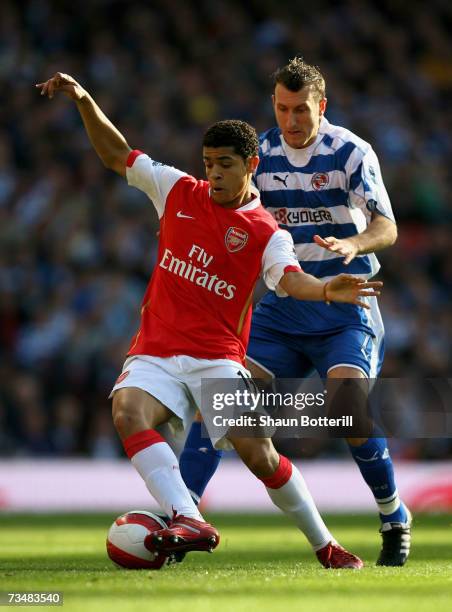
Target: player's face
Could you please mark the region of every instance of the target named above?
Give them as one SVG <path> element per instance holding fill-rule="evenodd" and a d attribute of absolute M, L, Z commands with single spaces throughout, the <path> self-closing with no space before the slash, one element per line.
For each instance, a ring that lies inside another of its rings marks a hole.
<path fill-rule="evenodd" d="M 326 97 L 319 101 L 318 96 L 311 86 L 306 86 L 296 92 L 292 92 L 279 83 L 275 87 L 274 94 L 272 98 L 277 123 L 287 144 L 294 148 L 303 148 L 308 146 L 315 141 L 319 128 L 320 121 L 325 111 L 326 105 Z"/>
<path fill-rule="evenodd" d="M 250 189 L 251 177 L 258 164 L 259 157 L 251 157 L 245 162 L 243 158 L 235 152 L 233 147 L 203 147 L 203 159 L 206 171 L 206 175 L 210 185 L 212 199 L 221 206 L 228 208 L 236 208 L 246 203 L 250 196 Z"/>

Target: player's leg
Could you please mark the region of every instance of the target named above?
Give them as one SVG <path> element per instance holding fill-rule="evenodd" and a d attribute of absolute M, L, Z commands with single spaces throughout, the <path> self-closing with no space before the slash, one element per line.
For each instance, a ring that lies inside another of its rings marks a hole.
<path fill-rule="evenodd" d="M 185 422 L 189 418 L 191 407 L 184 386 L 171 372 L 171 359 L 165 360 L 154 358 L 136 358 L 127 360 L 122 373 L 116 382 L 111 394 L 113 420 L 126 452 L 132 463 L 145 482 L 148 489 L 169 517 L 174 513 L 203 520 L 181 477 L 177 459 L 171 448 L 155 428 L 175 417 Z"/>
<path fill-rule="evenodd" d="M 301 474 L 289 459 L 277 453 L 270 438 L 252 438 L 232 437 L 228 436 L 238 454 L 253 474 L 263 482 L 273 503 L 295 522 L 297 526 L 305 535 L 321 563 L 328 568 L 341 568 L 360 569 L 363 565 L 361 560 L 338 545 L 324 523 L 316 507 L 311 495 Z"/>
<path fill-rule="evenodd" d="M 207 486 L 217 469 L 224 451 L 214 448 L 209 438 L 202 437 L 202 424 L 200 418 L 195 420 L 192 424 L 179 460 L 181 473 L 194 501 L 198 504 Z M 286 346 L 282 339 L 273 334 L 268 332 L 263 328 L 253 324 L 251 330 L 248 352 L 251 359 L 247 361 L 247 366 L 253 377 L 260 378 L 267 381 L 273 378 L 272 370 L 265 368 L 265 363 L 279 371 L 284 372 L 286 377 L 297 376 L 296 372 L 298 371 L 297 354 Z M 271 361 L 269 364 L 269 356 L 271 356 Z"/>
<path fill-rule="evenodd" d="M 292 518 L 303 532 L 313 547 L 321 563 L 326 567 L 338 568 L 361 567 L 362 562 L 339 546 L 325 525 L 319 513 L 300 473 L 287 458 L 280 456 L 275 449 L 271 440 L 267 438 L 244 438 L 225 431 L 223 435 L 234 436 L 233 441 L 237 451 L 251 471 L 266 484 L 270 497 L 275 504 Z M 235 362 L 217 366 L 213 363 L 207 364 L 190 386 L 190 390 L 197 405 L 202 409 L 200 379 L 210 379 L 239 378 L 241 382 L 249 376 L 250 372 Z M 269 380 L 268 372 L 253 364 L 253 373 L 257 378 Z M 214 437 L 222 435 L 214 429 L 212 440 L 216 446 L 222 445 L 224 439 Z"/>
<path fill-rule="evenodd" d="M 394 520 L 401 522 L 406 522 L 407 518 L 406 510 L 401 502 L 396 488 L 393 465 L 387 446 L 387 441 L 385 437 L 371 437 L 367 438 L 346 438 L 351 453 L 374 497 L 380 513 L 380 518 L 382 522 Z M 364 374 L 355 368 L 339 366 L 331 370 L 328 374 L 328 379 L 364 378 Z"/>
<path fill-rule="evenodd" d="M 163 404 L 140 388 L 131 387 L 119 389 L 114 393 L 112 407 L 113 421 L 116 429 L 121 439 L 126 453 L 133 465 L 144 481 L 148 489 L 165 513 L 172 516 L 174 510 L 181 514 L 199 519 L 201 517 L 180 475 L 176 456 L 163 437 L 156 431 L 156 427 L 168 421 L 172 414 Z"/>
<path fill-rule="evenodd" d="M 150 550 L 158 550 L 179 559 L 176 555 L 193 550 L 210 550 L 216 547 L 219 541 L 219 535 L 215 528 L 205 522 L 193 501 L 181 476 L 177 459 L 173 451 L 164 439 L 155 429 L 175 416 L 186 423 L 192 410 L 183 383 L 174 376 L 172 361 L 155 358 L 142 359 L 136 358 L 127 362 L 112 391 L 113 403 L 112 411 L 114 423 L 123 443 L 126 452 L 134 466 L 145 482 L 148 489 L 164 511 L 171 518 L 170 527 L 188 534 L 182 546 L 178 545 L 174 546 L 173 538 L 179 537 L 165 528 L 146 537 L 145 544 Z M 176 521 L 184 525 L 182 529 L 176 525 Z M 167 541 L 167 534 L 171 541 Z"/>
<path fill-rule="evenodd" d="M 348 438 L 347 441 L 349 449 L 365 481 L 371 490 L 378 508 L 381 522 L 381 531 L 383 538 L 383 546 L 377 561 L 378 565 L 397 566 L 404 565 L 410 552 L 411 532 L 411 516 L 409 510 L 400 499 L 396 485 L 393 464 L 389 452 L 386 437 L 380 437 L 358 438 Z M 329 378 L 348 378 L 363 377 L 362 373 L 356 369 L 345 367 L 338 367 L 330 371 Z"/>
<path fill-rule="evenodd" d="M 396 485 L 393 465 L 386 438 L 374 429 L 370 438 L 351 438 L 347 439 L 349 449 L 366 483 L 372 492 L 378 508 L 381 522 L 381 530 L 384 545 L 377 563 L 383 565 L 403 565 L 408 557 L 410 546 L 410 534 L 411 514 L 399 497 Z M 384 350 L 382 334 L 376 334 L 375 339 L 361 330 L 347 329 L 342 332 L 327 337 L 310 339 L 311 347 L 310 354 L 322 378 L 334 379 L 361 378 L 375 378 L 381 364 Z"/>
<path fill-rule="evenodd" d="M 199 412 L 198 412 L 192 424 L 185 442 L 184 447 L 179 459 L 180 469 L 182 477 L 195 503 L 198 504 L 209 482 L 215 473 L 223 455 L 223 451 L 213 447 L 210 438 L 202 436 L 202 419 Z"/>
<path fill-rule="evenodd" d="M 253 378 L 263 380 L 266 384 L 275 378 L 301 378 L 308 377 L 312 370 L 312 365 L 301 352 L 291 345 L 290 339 L 277 332 L 254 324 L 253 331 L 253 340 L 250 344 L 248 352 L 247 365 Z M 297 506 L 296 523 L 303 532 L 315 551 L 325 555 L 325 545 L 335 541 L 325 524 L 305 483 L 303 478 L 297 468 L 292 465 L 293 482 L 290 486 L 274 488 L 267 486 L 269 495 L 276 505 L 286 512 L 284 500 L 287 494 L 287 506 Z M 341 561 L 337 558 L 337 565 L 332 567 L 341 567 Z M 245 457 L 245 462 L 252 471 L 256 473 L 248 464 Z M 289 460 L 281 458 L 283 464 Z M 242 449 L 242 444 L 239 439 L 238 443 Z M 273 453 L 276 452 L 272 443 Z"/>

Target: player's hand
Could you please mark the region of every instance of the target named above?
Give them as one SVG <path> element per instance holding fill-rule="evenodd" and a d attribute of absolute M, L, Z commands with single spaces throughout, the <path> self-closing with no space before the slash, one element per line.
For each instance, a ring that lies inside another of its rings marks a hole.
<path fill-rule="evenodd" d="M 331 301 L 349 303 L 354 304 L 369 309 L 369 305 L 359 299 L 361 297 L 377 296 L 381 294 L 379 290 L 384 284 L 380 281 L 373 281 L 367 282 L 366 280 L 347 274 L 340 274 L 327 283 L 324 293 L 327 301 Z"/>
<path fill-rule="evenodd" d="M 332 236 L 323 238 L 316 234 L 313 238 L 316 244 L 330 251 L 338 254 L 344 256 L 343 264 L 348 265 L 355 257 L 358 253 L 358 246 L 351 239 L 338 239 Z"/>
<path fill-rule="evenodd" d="M 67 74 L 57 72 L 53 77 L 42 83 L 36 84 L 35 87 L 41 90 L 41 95 L 47 95 L 49 99 L 52 99 L 55 93 L 59 92 L 63 93 L 73 100 L 78 101 L 88 94 L 74 78 Z"/>

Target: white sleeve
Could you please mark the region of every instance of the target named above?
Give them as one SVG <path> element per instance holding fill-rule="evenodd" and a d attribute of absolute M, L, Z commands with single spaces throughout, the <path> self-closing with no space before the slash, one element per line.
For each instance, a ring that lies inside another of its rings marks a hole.
<path fill-rule="evenodd" d="M 287 271 L 302 271 L 295 252 L 293 240 L 291 234 L 285 230 L 277 230 L 271 237 L 264 251 L 262 259 L 262 274 L 264 281 L 269 289 L 276 290 L 278 297 L 287 297 L 288 294 L 278 287 L 279 282 Z"/>
<path fill-rule="evenodd" d="M 370 146 L 369 149 L 361 159 L 361 162 L 351 176 L 350 183 L 349 201 L 352 207 L 361 209 L 365 216 L 368 224 L 373 212 L 380 214 L 395 222 L 395 220 L 388 194 L 384 185 L 377 156 Z"/>
<path fill-rule="evenodd" d="M 174 185 L 182 177 L 187 175 L 184 172 L 151 159 L 148 155 L 136 150 L 132 151 L 127 162 L 126 174 L 129 185 L 136 187 L 148 195 L 157 211 L 159 218 L 163 216 L 167 197 Z"/>

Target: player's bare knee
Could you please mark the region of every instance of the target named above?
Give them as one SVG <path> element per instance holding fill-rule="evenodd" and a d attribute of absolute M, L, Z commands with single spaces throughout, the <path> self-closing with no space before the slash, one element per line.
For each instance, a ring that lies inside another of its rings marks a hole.
<path fill-rule="evenodd" d="M 112 416 L 114 425 L 121 437 L 130 435 L 130 431 L 134 429 L 137 423 L 140 419 L 140 411 L 136 404 L 131 399 L 129 395 L 125 391 L 127 390 L 118 390 L 113 397 L 112 410 Z"/>
<path fill-rule="evenodd" d="M 141 390 L 132 388 L 124 388 L 115 392 L 113 399 L 112 412 L 113 422 L 116 429 L 122 439 L 133 434 L 146 429 L 153 428 L 158 424 L 154 417 L 152 406 L 147 406 L 145 392 Z"/>
<path fill-rule="evenodd" d="M 153 429 L 169 420 L 172 414 L 169 409 L 158 400 L 140 388 L 128 387 L 116 391 L 113 397 L 112 414 L 114 425 L 122 440 L 129 436 L 147 429 Z"/>

